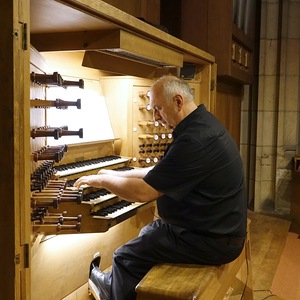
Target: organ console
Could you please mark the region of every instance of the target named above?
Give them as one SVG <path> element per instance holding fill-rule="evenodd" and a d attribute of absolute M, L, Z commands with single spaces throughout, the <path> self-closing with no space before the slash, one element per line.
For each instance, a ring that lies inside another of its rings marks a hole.
<path fill-rule="evenodd" d="M 97 189 L 86 186 L 84 190 L 84 195 L 83 200 L 80 206 L 75 206 L 68 203 L 61 203 L 61 210 L 70 212 L 72 214 L 82 213 L 80 233 L 90 232 L 101 232 L 106 231 L 113 226 L 127 219 L 144 210 L 154 206 L 154 202 L 148 203 L 129 202 L 119 198 L 115 195 L 104 189 Z M 110 155 L 102 157 L 68 164 L 59 165 L 55 167 L 54 176 L 57 178 L 74 178 L 69 180 L 69 185 L 72 185 L 79 176 L 97 173 L 98 170 L 102 168 L 109 167 L 121 172 L 132 168 L 128 166 L 130 159 L 114 155 Z M 51 207 L 50 211 L 55 211 Z"/>
<path fill-rule="evenodd" d="M 33 151 L 32 160 L 37 163 L 31 175 L 31 205 L 32 211 L 31 215 L 33 235 L 41 233 L 47 235 L 67 233 L 93 233 L 106 232 L 112 227 L 150 208 L 154 208 L 155 203 L 133 203 L 123 200 L 106 190 L 84 186 L 79 190 L 73 187 L 74 182 L 81 176 L 97 173 L 102 168 L 110 168 L 121 172 L 130 169 L 131 158 L 114 154 L 113 147 L 115 140 L 97 141 L 85 144 L 80 144 L 56 146 L 43 146 Z M 33 84 L 33 91 L 43 86 L 47 87 L 56 86 L 60 87 L 75 86 L 83 89 L 84 85 L 82 78 L 78 81 L 65 81 L 57 71 L 51 74 L 31 72 L 31 80 Z M 31 137 L 33 141 L 39 138 L 51 138 L 58 139 L 66 135 L 77 135 L 81 139 L 83 135 L 82 127 L 77 131 L 68 131 L 68 126 L 54 127 L 46 125 L 31 127 Z M 52 107 L 63 109 L 73 106 L 81 109 L 81 98 L 75 102 L 58 99 L 54 100 L 41 99 L 32 97 L 30 104 L 34 114 L 38 114 L 38 109 L 42 110 Z M 149 109 L 149 104 L 144 108 Z"/>
<path fill-rule="evenodd" d="M 84 186 L 79 190 L 73 187 L 74 181 L 84 175 L 96 174 L 101 168 L 113 169 L 119 172 L 125 172 L 131 168 L 147 167 L 157 163 L 172 140 L 172 133 L 158 123 L 154 121 L 147 91 L 153 82 L 152 79 L 118 76 L 106 76 L 94 69 L 82 67 L 82 52 L 64 51 L 57 53 L 45 49 L 46 53 L 36 53 L 45 57 L 50 67 L 41 65 L 42 59 L 38 58 L 32 62 L 30 72 L 30 133 L 29 138 L 31 157 L 30 195 L 29 199 L 31 218 L 31 274 L 31 300 L 44 299 L 45 291 L 49 294 L 49 299 L 60 299 L 71 298 L 86 299 L 87 289 L 85 285 L 87 281 L 89 265 L 95 253 L 99 252 L 101 256 L 101 268 L 105 269 L 110 266 L 113 253 L 117 248 L 129 240 L 136 237 L 142 227 L 155 219 L 155 201 L 148 203 L 128 202 L 107 190 Z M 64 118 L 63 124 L 56 124 L 56 119 L 50 120 L 49 115 L 71 115 L 71 121 L 82 120 L 81 113 L 89 106 L 90 111 L 86 121 L 93 124 L 99 120 L 106 120 L 98 109 L 92 107 L 98 98 L 105 98 L 104 102 L 108 109 L 109 117 L 105 123 L 93 125 L 93 130 L 100 132 L 112 127 L 113 136 L 85 140 L 89 133 L 84 126 L 77 131 L 68 130 L 75 125 Z M 206 75 L 212 73 L 206 57 L 201 68 L 202 94 L 210 93 L 209 80 Z M 68 144 L 64 136 L 73 134 L 78 138 L 78 142 Z M 60 74 L 74 79 L 74 73 L 86 80 L 65 81 Z M 48 1 L 50 6 L 60 6 L 61 1 Z M 44 2 L 34 0 L 34 5 L 43 5 Z M 197 62 L 202 55 L 200 51 L 195 58 Z M 73 102 L 62 100 L 72 98 L 79 100 Z M 96 95 L 95 99 L 88 103 L 91 95 Z M 57 138 L 62 145 L 55 146 Z M 80 97 L 75 89 L 80 87 Z M 99 1 L 87 1 L 89 5 Z M 56 68 L 54 73 L 48 71 L 52 68 Z M 85 129 L 85 138 L 80 139 Z M 31 42 L 37 37 L 33 33 Z M 59 44 L 52 40 L 51 45 Z"/>
<path fill-rule="evenodd" d="M 129 166 L 131 160 L 129 158 L 116 155 L 105 155 L 101 157 L 86 159 L 78 161 L 77 157 L 80 152 L 81 145 L 72 145 L 71 153 L 65 153 L 63 159 L 69 163 L 60 163 L 53 157 L 56 164 L 46 161 L 32 176 L 33 181 L 32 183 L 31 206 L 33 210 L 33 230 L 37 231 L 39 230 L 46 234 L 70 233 L 81 233 L 104 232 L 123 221 L 149 208 L 154 208 L 154 202 L 149 203 L 129 202 L 122 199 L 104 189 L 98 189 L 85 186 L 79 190 L 73 187 L 73 183 L 81 176 L 97 173 L 102 168 L 110 168 L 122 172 L 133 168 Z M 77 220 L 76 225 L 70 226 L 65 226 L 60 224 L 62 220 L 73 218 L 80 215 L 80 220 Z M 39 216 L 42 207 L 52 216 L 59 214 L 59 217 L 51 217 L 51 224 L 49 225 L 50 218 L 46 218 L 47 215 Z M 45 183 L 38 185 L 36 179 L 40 180 L 45 177 Z M 93 148 L 90 152 L 86 149 L 86 156 L 93 155 Z M 104 148 L 109 147 L 110 142 L 102 143 Z M 41 157 L 49 160 L 49 156 L 46 154 Z M 102 153 L 100 148 L 98 155 Z M 54 154 L 50 150 L 50 156 Z M 75 158 L 75 162 L 69 161 Z M 52 147 L 56 149 L 61 147 Z M 55 223 L 55 219 L 57 223 L 55 227 Z"/>
<path fill-rule="evenodd" d="M 153 165 L 160 157 L 169 140 L 138 139 L 139 134 L 159 135 L 168 134 L 166 130 L 152 121 L 152 112 L 149 108 L 147 92 L 154 78 L 169 72 L 178 72 L 184 61 L 196 65 L 195 79 L 191 81 L 196 91 L 196 97 L 206 104 L 208 108 L 215 104 L 210 82 L 215 82 L 214 57 L 143 22 L 100 0 L 58 1 L 21 0 L 20 10 L 13 10 L 13 17 L 1 12 L 8 25 L 15 19 L 23 19 L 16 26 L 8 47 L 3 47 L 4 53 L 16 53 L 13 59 L 10 55 L 6 64 L 12 89 L 5 88 L 5 79 L 2 85 L 8 108 L 2 121 L 6 132 L 12 132 L 9 128 L 13 119 L 18 127 L 4 149 L 2 162 L 7 171 L 5 181 L 12 192 L 7 194 L 6 204 L 0 207 L 7 216 L 1 220 L 8 234 L 1 236 L 1 242 L 7 249 L 1 266 L 10 271 L 3 281 L 1 296 L 6 299 L 40 299 L 85 299 L 88 270 L 90 262 L 96 252 L 100 252 L 102 268 L 110 267 L 113 251 L 130 239 L 136 237 L 142 227 L 153 220 L 155 203 L 144 204 L 134 203 L 130 205 L 107 191 L 96 190 L 86 186 L 81 192 L 72 189 L 72 181 L 84 174 L 96 173 L 98 169 L 78 171 L 74 174 L 60 173 L 59 166 L 82 162 L 114 155 L 127 160 L 116 164 L 102 166 L 98 168 L 143 167 L 148 157 Z M 128 37 L 140 58 L 150 55 L 155 63 L 161 61 L 162 65 L 157 66 L 142 62 L 134 62 L 121 59 L 117 64 L 115 56 L 107 60 L 108 69 L 98 70 L 86 54 L 95 52 L 117 42 L 116 37 L 122 37 L 121 50 L 123 47 L 123 36 Z M 93 124 L 93 130 L 101 132 L 108 123 L 113 134 L 98 136 L 86 142 L 87 131 L 85 126 L 76 126 L 77 119 L 85 108 L 87 103 L 92 114 L 87 121 Z M 63 125 L 73 128 L 75 122 L 75 129 L 84 128 L 85 136 L 80 140 L 80 130 L 70 145 L 62 136 Z M 73 117 L 74 123 L 64 121 L 58 125 L 47 116 L 57 114 L 57 121 L 64 114 Z M 62 100 L 90 97 L 95 97 L 81 107 L 80 99 L 74 102 Z M 101 118 L 99 110 L 103 109 L 106 104 L 109 118 Z M 115 65 L 124 67 L 126 74 L 111 69 Z M 54 147 L 56 137 L 62 139 L 61 146 Z M 95 109 L 91 108 L 93 102 L 102 103 Z M 114 33 L 105 39 L 107 31 Z M 139 77 L 123 75 L 136 75 L 141 70 Z M 49 130 L 54 132 L 49 137 Z M 88 198 L 91 193 L 95 198 Z"/>

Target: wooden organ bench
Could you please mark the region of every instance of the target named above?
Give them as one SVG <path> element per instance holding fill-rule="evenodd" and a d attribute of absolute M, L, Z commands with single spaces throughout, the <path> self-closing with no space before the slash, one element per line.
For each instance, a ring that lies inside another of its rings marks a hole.
<path fill-rule="evenodd" d="M 137 296 L 137 300 L 151 300 L 155 299 L 164 300 L 189 300 L 215 300 L 230 299 L 231 296 L 240 295 L 238 299 L 242 299 L 246 300 L 253 299 L 252 279 L 251 256 L 249 226 L 250 222 L 248 219 L 248 231 L 247 238 L 240 256 L 235 260 L 227 264 L 218 266 L 214 266 L 190 264 L 159 264 L 153 267 L 140 282 L 136 288 Z"/>

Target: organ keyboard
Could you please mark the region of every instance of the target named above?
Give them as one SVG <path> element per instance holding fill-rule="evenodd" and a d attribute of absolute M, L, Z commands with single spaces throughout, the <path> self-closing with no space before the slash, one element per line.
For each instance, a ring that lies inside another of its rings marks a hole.
<path fill-rule="evenodd" d="M 121 201 L 92 213 L 93 218 L 105 220 L 116 219 L 118 220 L 118 222 L 122 221 L 122 220 L 134 215 L 136 212 L 137 208 L 138 208 L 142 206 L 146 204 L 145 203 L 135 202 L 129 202 L 125 200 L 121 200 Z"/>
<path fill-rule="evenodd" d="M 82 215 L 80 232 L 83 233 L 100 232 L 104 232 L 108 230 L 113 226 L 147 209 L 154 207 L 154 202 L 140 203 L 142 202 L 129 202 L 121 200 L 116 196 L 112 198 L 107 200 L 103 200 L 98 203 L 88 202 L 90 201 L 84 201 L 80 204 L 75 204 L 64 202 L 59 205 L 59 211 L 66 212 L 66 216 Z M 57 208 L 49 207 L 49 212 L 53 213 L 57 212 Z"/>
<path fill-rule="evenodd" d="M 107 190 L 94 188 L 88 186 L 80 187 L 83 191 L 83 198 L 81 203 L 60 202 L 58 207 L 52 206 L 47 207 L 48 214 L 63 214 L 64 217 L 81 216 L 80 225 L 80 233 L 104 232 L 113 226 L 144 211 L 155 208 L 155 201 L 147 203 L 133 202 L 129 202 L 119 198 L 114 194 Z M 77 149 L 81 145 L 72 145 L 64 157 L 65 163 L 61 160 L 60 164 L 54 166 L 53 180 L 67 180 L 65 189 L 76 190 L 73 185 L 78 178 L 84 175 L 95 174 L 102 168 L 108 168 L 120 171 L 125 171 L 133 168 L 128 166 L 130 159 L 116 155 L 112 155 L 112 149 L 107 150 L 108 145 L 103 145 L 103 149 L 106 149 L 103 156 L 99 156 L 98 145 L 96 152 L 93 145 L 85 146 L 84 152 Z M 82 159 L 83 153 L 88 159 Z"/>
<path fill-rule="evenodd" d="M 84 197 L 83 202 L 87 204 L 94 204 L 92 205 L 98 204 L 105 201 L 110 200 L 118 196 L 112 193 L 105 189 L 100 189 L 95 191 L 89 192 L 91 193 L 86 192 L 86 194 Z M 89 188 L 87 187 L 86 187 L 87 189 Z"/>
<path fill-rule="evenodd" d="M 76 162 L 55 167 L 56 172 L 55 170 L 54 176 L 57 178 L 63 177 L 76 174 L 99 169 L 104 168 L 108 166 L 112 166 L 118 164 L 127 162 L 130 160 L 127 158 L 123 158 L 119 156 L 113 155 L 109 155 L 111 156 L 106 156 L 101 158 L 97 158 L 84 161 Z"/>

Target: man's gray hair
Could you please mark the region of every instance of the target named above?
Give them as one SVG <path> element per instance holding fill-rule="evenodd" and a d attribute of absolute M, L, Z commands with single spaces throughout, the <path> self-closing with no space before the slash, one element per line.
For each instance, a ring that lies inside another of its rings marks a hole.
<path fill-rule="evenodd" d="M 162 90 L 162 92 L 164 96 L 168 101 L 172 101 L 173 97 L 177 94 L 179 94 L 188 102 L 194 101 L 194 92 L 186 82 L 174 76 L 164 76 L 159 79 L 156 83 L 161 84 Z"/>

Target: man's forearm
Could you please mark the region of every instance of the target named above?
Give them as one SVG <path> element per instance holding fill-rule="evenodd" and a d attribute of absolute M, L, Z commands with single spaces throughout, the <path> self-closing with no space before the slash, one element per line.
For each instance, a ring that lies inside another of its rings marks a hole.
<path fill-rule="evenodd" d="M 103 169 L 98 172 L 98 174 L 105 174 L 122 177 L 131 178 L 144 178 L 149 171 L 154 167 L 152 165 L 151 167 L 145 168 L 137 168 L 130 170 L 122 171 L 118 171 L 107 169 Z"/>
<path fill-rule="evenodd" d="M 126 200 L 130 201 L 147 202 L 152 200 L 157 199 L 160 193 L 147 184 L 143 179 L 139 178 L 131 178 L 119 177 L 104 175 L 101 180 L 104 187 L 120 197 Z"/>
<path fill-rule="evenodd" d="M 110 191 L 120 197 L 126 200 L 131 201 L 146 202 L 157 199 L 161 194 L 149 185 L 141 178 L 128 178 L 119 176 L 115 176 L 108 174 L 103 174 L 83 176 L 78 179 L 73 185 L 78 188 L 82 185 L 86 184 L 93 187 L 100 188 L 104 188 Z"/>

